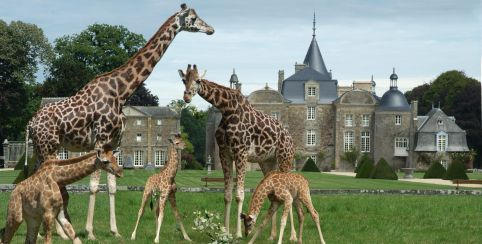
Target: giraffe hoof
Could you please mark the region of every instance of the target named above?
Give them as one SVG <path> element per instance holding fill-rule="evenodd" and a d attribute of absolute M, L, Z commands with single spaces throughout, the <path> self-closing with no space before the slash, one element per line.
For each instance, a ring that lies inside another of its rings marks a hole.
<path fill-rule="evenodd" d="M 77 236 L 73 241 L 74 244 L 82 244 L 82 242 Z"/>
<path fill-rule="evenodd" d="M 88 236 L 88 240 L 96 240 L 96 237 L 92 234 L 89 233 Z"/>
<path fill-rule="evenodd" d="M 276 239 L 276 236 L 271 236 L 266 240 L 272 241 Z"/>

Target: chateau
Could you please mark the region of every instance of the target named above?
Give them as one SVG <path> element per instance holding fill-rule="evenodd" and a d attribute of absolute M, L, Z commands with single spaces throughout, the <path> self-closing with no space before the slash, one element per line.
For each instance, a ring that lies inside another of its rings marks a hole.
<path fill-rule="evenodd" d="M 390 88 L 380 97 L 375 94 L 375 82 L 373 78 L 369 81 L 353 81 L 352 86 L 340 86 L 327 69 L 316 40 L 315 29 L 313 25 L 313 37 L 302 64 L 295 64 L 295 72 L 286 79 L 284 70 L 278 71 L 278 86 L 276 90 L 267 86 L 248 95 L 248 100 L 255 108 L 280 120 L 290 132 L 295 142 L 297 153 L 296 168 L 300 169 L 309 157 L 313 159 L 321 170 L 335 169 L 341 171 L 351 171 L 354 166 L 340 160 L 344 153 L 355 149 L 367 154 L 377 162 L 382 157 L 395 169 L 417 167 L 419 155 L 423 153 L 435 155 L 446 168 L 450 161 L 449 152 L 469 152 L 464 131 L 457 126 L 454 117 L 447 116 L 441 109 L 433 108 L 426 116 L 417 116 L 417 101 L 413 101 L 409 104 L 406 98 L 397 85 L 398 77 L 395 71 L 389 76 Z M 219 167 L 218 149 L 214 137 L 214 132 L 220 120 L 220 114 L 212 107 L 209 112 L 206 128 L 206 157 L 211 157 L 215 166 Z M 236 89 L 242 88 L 237 76 L 234 72 L 230 80 L 231 88 Z"/>

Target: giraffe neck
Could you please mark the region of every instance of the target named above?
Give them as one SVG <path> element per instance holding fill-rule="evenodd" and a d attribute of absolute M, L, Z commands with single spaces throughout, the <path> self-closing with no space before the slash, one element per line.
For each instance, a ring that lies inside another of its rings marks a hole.
<path fill-rule="evenodd" d="M 162 57 L 180 30 L 178 23 L 178 17 L 176 13 L 165 22 L 151 38 L 144 47 L 139 50 L 127 63 L 116 69 L 108 73 L 98 76 L 97 79 L 101 82 L 107 82 L 110 87 L 117 91 L 117 95 L 120 99 L 122 105 L 150 75 L 154 67 Z M 109 86 L 105 86 L 106 89 Z"/>
<path fill-rule="evenodd" d="M 256 189 L 252 197 L 252 199 L 249 206 L 248 215 L 257 218 L 264 202 L 268 195 L 268 191 L 265 189 L 261 189 L 267 186 L 265 185 L 263 186 L 262 182 L 261 182 Z"/>
<path fill-rule="evenodd" d="M 169 157 L 167 163 L 166 161 L 165 170 L 170 176 L 175 176 L 177 171 L 178 165 L 178 157 L 177 150 L 174 146 L 170 145 L 168 149 L 168 153 Z"/>
<path fill-rule="evenodd" d="M 95 162 L 96 160 L 96 153 L 92 153 L 92 155 L 81 161 L 77 163 L 64 164 L 64 165 L 59 164 L 54 166 L 52 175 L 53 175 L 55 181 L 60 185 L 65 185 L 70 184 L 79 180 L 93 173 L 98 168 Z"/>
<path fill-rule="evenodd" d="M 228 88 L 207 80 L 201 79 L 198 84 L 198 94 L 215 107 L 224 115 L 235 113 L 238 109 L 242 107 L 241 105 L 246 104 L 244 96 L 240 92 L 240 91 Z"/>

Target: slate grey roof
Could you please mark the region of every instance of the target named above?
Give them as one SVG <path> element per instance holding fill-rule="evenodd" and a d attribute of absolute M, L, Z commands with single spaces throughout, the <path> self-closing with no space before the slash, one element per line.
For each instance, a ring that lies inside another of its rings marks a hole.
<path fill-rule="evenodd" d="M 465 131 L 460 128 L 455 122 L 455 118 L 452 116 L 447 116 L 440 108 L 434 108 L 425 116 L 418 116 L 418 121 L 417 141 L 415 151 L 429 152 L 433 152 L 437 151 L 436 142 L 436 137 L 438 133 L 446 133 L 448 137 L 447 142 L 447 152 L 452 152 L 469 151 L 467 144 Z"/>
<path fill-rule="evenodd" d="M 167 107 L 149 106 L 130 106 L 132 107 L 148 116 L 157 117 L 164 117 L 162 118 L 171 117 L 177 117 L 178 115 L 176 112 Z"/>
<path fill-rule="evenodd" d="M 328 72 L 323 60 L 319 47 L 316 40 L 315 36 L 313 36 L 311 43 L 307 52 L 304 60 L 303 63 L 308 66 L 319 72 L 323 78 L 323 80 L 331 80 L 332 78 L 330 73 Z"/>
<path fill-rule="evenodd" d="M 281 92 L 284 98 L 291 101 L 293 103 L 305 103 L 305 83 L 311 80 L 316 81 L 319 85 L 319 102 L 322 104 L 328 104 L 337 99 L 337 80 L 327 79 L 326 75 L 324 75 L 310 67 L 307 67 L 302 70 L 297 72 L 283 81 L 282 91 Z"/>
<path fill-rule="evenodd" d="M 410 111 L 410 107 L 403 93 L 399 91 L 397 87 L 392 87 L 386 92 L 385 92 L 380 101 L 380 105 L 377 109 L 377 111 Z"/>

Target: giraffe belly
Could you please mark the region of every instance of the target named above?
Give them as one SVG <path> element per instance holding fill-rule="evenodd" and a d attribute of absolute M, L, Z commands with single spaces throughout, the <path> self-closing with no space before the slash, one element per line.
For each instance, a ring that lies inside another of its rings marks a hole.
<path fill-rule="evenodd" d="M 267 161 L 271 159 L 276 161 L 276 148 L 274 147 L 262 147 L 254 145 L 251 145 L 248 151 L 248 161 L 251 162 L 256 162 Z"/>

